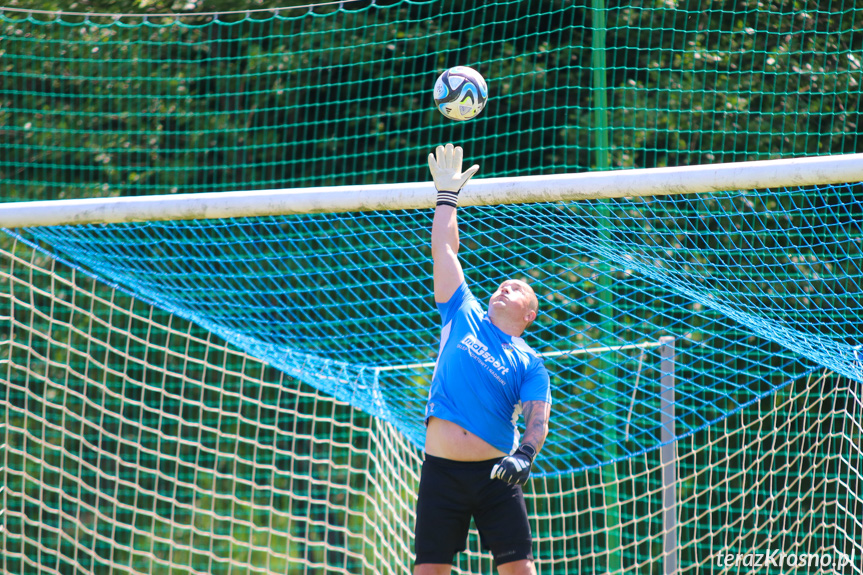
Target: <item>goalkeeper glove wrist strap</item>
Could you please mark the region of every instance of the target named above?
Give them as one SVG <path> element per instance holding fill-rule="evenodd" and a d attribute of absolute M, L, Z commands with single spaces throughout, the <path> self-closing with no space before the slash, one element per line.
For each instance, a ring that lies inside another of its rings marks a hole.
<path fill-rule="evenodd" d="M 537 453 L 536 449 L 532 446 L 526 443 L 521 445 L 516 449 L 516 453 L 520 453 L 528 457 L 529 461 L 532 463 L 535 458 Z"/>
<path fill-rule="evenodd" d="M 447 205 L 457 209 L 458 203 L 458 192 L 444 191 L 438 191 L 436 205 L 438 206 L 443 205 Z"/>

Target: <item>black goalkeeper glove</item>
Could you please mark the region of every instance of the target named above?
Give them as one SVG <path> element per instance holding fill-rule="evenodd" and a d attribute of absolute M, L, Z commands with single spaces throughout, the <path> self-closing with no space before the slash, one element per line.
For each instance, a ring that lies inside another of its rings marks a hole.
<path fill-rule="evenodd" d="M 521 444 L 513 454 L 505 457 L 493 467 L 490 476 L 493 479 L 500 479 L 508 483 L 524 486 L 529 478 L 532 463 L 536 455 L 536 450 L 531 446 L 527 444 Z"/>

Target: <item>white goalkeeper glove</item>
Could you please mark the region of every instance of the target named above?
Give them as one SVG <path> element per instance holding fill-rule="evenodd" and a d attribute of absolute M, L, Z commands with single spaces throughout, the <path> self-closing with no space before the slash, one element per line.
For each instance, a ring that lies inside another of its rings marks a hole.
<path fill-rule="evenodd" d="M 433 154 L 429 154 L 428 161 L 431 174 L 438 192 L 436 205 L 448 205 L 457 208 L 458 193 L 472 176 L 479 170 L 479 165 L 474 165 L 462 174 L 463 150 L 460 146 L 454 147 L 451 143 L 445 146 L 437 146 L 436 151 L 437 157 Z"/>
<path fill-rule="evenodd" d="M 521 444 L 513 454 L 505 457 L 493 467 L 490 476 L 493 479 L 500 479 L 508 483 L 524 486 L 529 478 L 532 463 L 536 455 L 536 450 L 531 446 L 527 444 Z"/>

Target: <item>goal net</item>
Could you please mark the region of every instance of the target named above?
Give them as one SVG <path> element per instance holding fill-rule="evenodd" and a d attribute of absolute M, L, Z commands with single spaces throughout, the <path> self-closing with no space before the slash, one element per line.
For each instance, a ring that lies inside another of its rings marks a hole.
<path fill-rule="evenodd" d="M 406 573 L 411 570 L 414 511 L 423 437 L 422 412 L 437 349 L 439 319 L 432 303 L 428 208 L 338 211 L 100 224 L 98 207 L 89 225 L 6 228 L 0 242 L 0 568 L 7 573 Z M 858 10 L 772 12 L 737 18 L 728 10 L 510 2 L 463 10 L 450 3 L 394 3 L 185 18 L 49 16 L 2 10 L 4 61 L 0 116 L 10 138 L 0 159 L 3 201 L 326 187 L 425 182 L 424 157 L 438 141 L 460 142 L 483 169 L 469 187 L 495 176 L 542 194 L 528 176 L 836 154 L 855 160 L 861 65 L 846 38 L 863 28 Z M 551 372 L 554 404 L 550 432 L 526 492 L 540 573 L 863 572 L 863 433 L 861 300 L 862 176 L 841 181 L 813 169 L 813 183 L 797 186 L 753 178 L 753 185 L 693 194 L 664 172 L 675 195 L 468 205 L 460 209 L 462 259 L 468 280 L 482 301 L 504 277 L 528 278 L 540 298 L 541 315 L 527 336 Z M 453 60 L 487 69 L 493 103 L 474 121 L 453 126 L 422 102 L 436 73 Z M 455 572 L 484 574 L 494 569 L 473 529 Z"/>
<path fill-rule="evenodd" d="M 28 229 L 6 241 L 3 253 L 4 373 L 4 568 L 10 572 L 79 570 L 225 572 L 405 572 L 410 569 L 414 501 L 422 440 L 422 407 L 433 365 L 438 325 L 430 299 L 427 240 L 430 211 Z M 854 185 L 774 192 L 461 209 L 463 256 L 468 278 L 481 295 L 509 274 L 529 277 L 543 300 L 543 313 L 530 337 L 552 373 L 555 416 L 528 495 L 542 572 L 641 572 L 675 561 L 680 571 L 698 572 L 726 553 L 765 549 L 839 559 L 859 553 L 861 402 L 854 348 L 834 334 L 841 330 L 853 341 L 859 234 Z M 463 572 L 484 572 L 492 567 L 475 540 L 459 565 Z M 703 244 L 686 226 L 727 225 L 724 243 Z M 775 201 L 800 220 L 793 228 L 765 205 Z M 772 235 L 751 233 L 747 224 L 775 222 Z M 851 221 L 825 223 L 827 204 Z M 760 266 L 730 265 L 740 251 Z M 672 412 L 661 400 L 673 377 Z M 664 460 L 660 446 L 672 440 L 676 452 Z M 663 473 L 670 464 L 677 471 L 671 484 Z"/>

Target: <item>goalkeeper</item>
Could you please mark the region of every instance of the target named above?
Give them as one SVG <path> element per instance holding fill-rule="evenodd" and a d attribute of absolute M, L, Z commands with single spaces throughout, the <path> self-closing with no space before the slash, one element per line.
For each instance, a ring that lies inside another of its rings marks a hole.
<path fill-rule="evenodd" d="M 455 553 L 465 550 L 471 516 L 477 525 L 483 548 L 490 549 L 500 575 L 534 573 L 531 535 L 522 488 L 529 476 L 531 465 L 547 434 L 550 409 L 549 376 L 539 356 L 519 337 L 537 316 L 538 300 L 532 288 L 523 281 L 510 279 L 503 282 L 492 295 L 486 312 L 467 286 L 458 256 L 457 200 L 459 191 L 480 167 L 475 165 L 462 173 L 462 149 L 448 144 L 429 156 L 429 165 L 438 194 L 431 236 L 435 301 L 442 316 L 441 344 L 426 409 L 426 441 L 416 513 L 414 575 L 449 574 Z M 525 416 L 526 431 L 520 442 L 515 424 L 520 412 Z"/>

